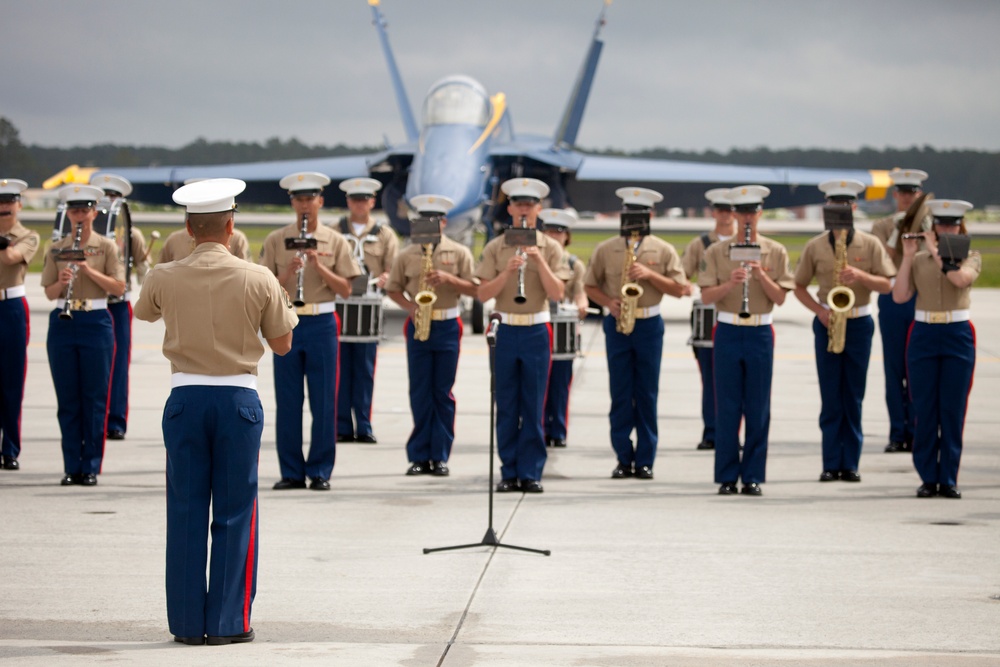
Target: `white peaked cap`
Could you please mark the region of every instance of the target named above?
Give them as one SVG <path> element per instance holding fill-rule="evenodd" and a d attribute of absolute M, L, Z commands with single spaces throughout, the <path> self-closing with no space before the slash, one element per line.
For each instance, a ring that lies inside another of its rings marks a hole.
<path fill-rule="evenodd" d="M 90 185 L 99 187 L 106 191 L 110 190 L 120 193 L 122 197 L 127 197 L 133 192 L 133 186 L 128 180 L 115 174 L 104 172 L 100 172 L 91 176 Z"/>
<path fill-rule="evenodd" d="M 922 186 L 922 182 L 929 177 L 928 173 L 924 171 L 915 169 L 903 169 L 897 168 L 889 171 L 889 177 L 895 186 L 909 186 L 919 188 Z"/>
<path fill-rule="evenodd" d="M 29 186 L 25 181 L 18 179 L 10 179 L 2 178 L 0 181 L 0 194 L 5 195 L 20 195 Z"/>
<path fill-rule="evenodd" d="M 763 204 L 763 200 L 770 194 L 770 189 L 761 185 L 744 185 L 732 188 L 730 192 L 733 205 L 744 205 Z"/>
<path fill-rule="evenodd" d="M 68 204 L 77 203 L 95 203 L 105 196 L 104 191 L 98 187 L 87 185 L 80 185 L 70 184 L 62 187 L 58 192 L 60 202 Z"/>
<path fill-rule="evenodd" d="M 318 172 L 298 172 L 283 177 L 279 182 L 280 187 L 292 193 L 302 191 L 321 191 L 332 182 L 330 178 L 323 174 Z"/>
<path fill-rule="evenodd" d="M 501 190 L 509 199 L 522 198 L 531 198 L 540 201 L 549 195 L 550 189 L 545 183 L 537 179 L 529 178 L 518 178 L 505 181 L 501 186 Z"/>
<path fill-rule="evenodd" d="M 378 180 L 364 177 L 358 177 L 345 180 L 339 184 L 339 188 L 347 194 L 348 196 L 362 194 L 370 196 L 374 196 L 377 191 L 383 186 Z"/>
<path fill-rule="evenodd" d="M 236 209 L 235 197 L 244 191 L 246 184 L 243 180 L 227 178 L 201 180 L 185 185 L 174 192 L 172 196 L 175 203 L 185 207 L 188 213 L 212 213 L 228 211 Z"/>
<path fill-rule="evenodd" d="M 548 208 L 541 210 L 538 217 L 544 222 L 546 227 L 561 227 L 566 229 L 570 229 L 578 222 L 578 218 L 576 214 L 569 210 Z"/>
<path fill-rule="evenodd" d="M 445 215 L 455 206 L 455 202 L 451 199 L 445 196 L 439 195 L 419 195 L 414 197 L 410 201 L 410 205 L 417 211 L 421 213 L 436 213 L 441 215 Z"/>
<path fill-rule="evenodd" d="M 662 201 L 664 197 L 660 193 L 650 189 L 632 186 L 620 188 L 615 191 L 616 196 L 622 199 L 624 204 L 644 206 L 649 208 L 653 208 L 655 204 Z"/>
<path fill-rule="evenodd" d="M 824 194 L 827 198 L 838 197 L 847 197 L 856 198 L 865 190 L 866 185 L 859 181 L 851 179 L 835 179 L 821 183 L 818 187 Z"/>
<path fill-rule="evenodd" d="M 731 190 L 728 188 L 714 188 L 705 192 L 706 199 L 713 205 L 732 205 L 731 196 Z"/>
<path fill-rule="evenodd" d="M 951 218 L 960 219 L 964 217 L 965 213 L 973 208 L 973 204 L 962 200 L 935 199 L 928 202 L 927 204 L 933 217 L 938 218 Z"/>

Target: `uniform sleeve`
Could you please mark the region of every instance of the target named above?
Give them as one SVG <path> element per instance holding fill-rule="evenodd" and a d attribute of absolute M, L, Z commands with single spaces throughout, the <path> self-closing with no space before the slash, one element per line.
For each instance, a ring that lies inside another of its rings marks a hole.
<path fill-rule="evenodd" d="M 897 270 L 892 260 L 889 256 L 882 242 L 873 244 L 872 255 L 872 273 L 879 276 L 892 277 L 896 276 Z"/>
<path fill-rule="evenodd" d="M 698 264 L 702 253 L 698 252 L 698 248 L 702 247 L 701 238 L 695 238 L 686 246 L 681 259 L 683 269 L 686 277 L 691 278 L 694 274 L 698 272 Z"/>
<path fill-rule="evenodd" d="M 815 274 L 815 261 L 813 258 L 813 243 L 807 243 L 799 259 L 794 275 L 794 281 L 797 286 L 808 286 L 811 282 Z"/>
<path fill-rule="evenodd" d="M 457 267 L 456 275 L 463 280 L 472 281 L 474 277 L 473 268 L 473 263 L 471 251 L 467 247 L 463 246 L 458 251 Z"/>
<path fill-rule="evenodd" d="M 683 285 L 688 283 L 686 276 L 680 257 L 673 245 L 667 244 L 664 254 L 664 264 L 662 268 L 663 275 Z"/>
<path fill-rule="evenodd" d="M 388 226 L 383 226 L 384 245 L 385 251 L 383 257 L 383 267 L 385 271 L 390 271 L 399 252 L 399 240 L 395 232 Z"/>
<path fill-rule="evenodd" d="M 980 276 L 982 267 L 982 262 L 980 253 L 977 251 L 971 251 L 966 259 L 962 262 L 961 266 L 963 270 L 967 269 L 973 273 L 973 283 Z"/>
<path fill-rule="evenodd" d="M 118 254 L 117 247 L 114 242 L 109 240 L 109 248 L 107 248 L 105 254 L 104 273 L 109 276 L 119 281 L 125 282 L 125 267 Z"/>
<path fill-rule="evenodd" d="M 134 307 L 133 313 L 135 317 L 143 321 L 154 322 L 158 320 L 162 315 L 160 300 L 160 283 L 159 276 L 163 274 L 159 267 L 154 267 L 149 273 L 144 281 L 139 298 Z"/>
<path fill-rule="evenodd" d="M 286 292 L 279 283 L 274 275 L 266 274 L 267 282 L 267 291 L 268 297 L 261 315 L 260 328 L 262 336 L 266 339 L 271 339 L 283 336 L 293 329 L 298 323 L 298 317 L 293 310 L 293 306 Z"/>
<path fill-rule="evenodd" d="M 53 284 L 58 281 L 58 268 L 56 262 L 53 260 L 51 252 L 52 248 L 51 244 L 46 244 L 43 259 L 43 267 L 41 279 L 41 285 L 43 288 Z"/>
<path fill-rule="evenodd" d="M 22 237 L 15 242 L 13 246 L 22 256 L 24 264 L 29 264 L 37 252 L 40 244 L 40 236 L 36 233 L 32 232 Z"/>
<path fill-rule="evenodd" d="M 583 261 L 578 259 L 572 268 L 573 276 L 566 291 L 567 296 L 574 297 L 584 291 L 584 280 L 586 273 L 586 267 Z"/>
<path fill-rule="evenodd" d="M 495 251 L 499 246 L 497 240 L 495 239 L 484 247 L 479 264 L 475 271 L 475 276 L 481 280 L 488 281 L 497 277 L 500 272 L 497 267 Z"/>
<path fill-rule="evenodd" d="M 787 250 L 781 244 L 776 244 L 778 252 L 777 253 L 778 264 L 774 267 L 775 281 L 778 285 L 787 291 L 793 290 L 795 286 L 795 280 L 790 268 Z"/>
<path fill-rule="evenodd" d="M 137 264 L 142 261 L 146 254 L 146 247 L 145 240 L 141 232 L 138 228 L 132 228 L 131 233 L 131 238 L 130 255 L 133 259 L 133 263 Z"/>
<path fill-rule="evenodd" d="M 259 264 L 267 269 L 275 276 L 278 272 L 276 260 L 276 253 L 275 248 L 277 244 L 277 236 L 281 235 L 280 230 L 276 230 L 268 235 L 263 242 Z"/>
<path fill-rule="evenodd" d="M 719 251 L 715 251 L 713 247 L 709 247 L 704 254 L 698 274 L 698 285 L 701 287 L 712 287 L 721 284 L 718 274 L 718 265 Z"/>
<path fill-rule="evenodd" d="M 562 247 L 559 246 L 557 242 L 553 242 L 547 245 L 549 251 L 548 263 L 555 276 L 562 281 L 569 281 L 572 277 L 572 273 L 568 264 L 564 257 L 565 253 Z"/>
<path fill-rule="evenodd" d="M 361 275 L 361 269 L 353 257 L 348 242 L 341 235 L 334 243 L 334 247 L 333 251 L 337 257 L 334 266 L 334 272 L 339 276 L 344 278 L 351 279 Z"/>
<path fill-rule="evenodd" d="M 405 255 L 401 253 L 395 259 L 390 270 L 388 279 L 384 288 L 386 292 L 404 292 L 406 282 L 403 267 Z"/>

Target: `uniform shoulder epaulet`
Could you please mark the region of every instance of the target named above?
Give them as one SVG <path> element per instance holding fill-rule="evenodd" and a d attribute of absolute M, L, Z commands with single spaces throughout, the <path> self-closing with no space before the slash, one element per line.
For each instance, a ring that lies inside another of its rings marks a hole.
<path fill-rule="evenodd" d="M 712 242 L 709 233 L 705 233 L 700 236 L 700 238 L 704 248 L 706 249 L 710 246 Z"/>

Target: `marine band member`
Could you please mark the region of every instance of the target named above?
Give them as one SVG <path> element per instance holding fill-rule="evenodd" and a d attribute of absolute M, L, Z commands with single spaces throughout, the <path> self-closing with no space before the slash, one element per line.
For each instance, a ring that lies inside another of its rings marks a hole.
<path fill-rule="evenodd" d="M 27 346 L 29 342 L 30 317 L 24 281 L 28 266 L 38 250 L 40 241 L 39 234 L 22 226 L 17 216 L 22 208 L 21 194 L 28 186 L 24 180 L 0 178 L 0 329 L 3 333 L 0 337 L 0 439 L 0 470 L 18 470 L 21 450 L 21 419 L 27 364 Z"/>
<path fill-rule="evenodd" d="M 447 223 L 447 214 L 455 205 L 451 199 L 438 195 L 420 195 L 411 199 L 410 204 L 419 214 L 439 221 L 440 240 L 430 248 L 413 242 L 402 250 L 395 259 L 386 286 L 387 295 L 409 315 L 404 325 L 408 368 L 410 406 L 414 425 L 406 444 L 407 457 L 410 464 L 405 474 L 410 476 L 428 474 L 445 477 L 450 474 L 448 462 L 455 437 L 456 402 L 452 390 L 455 381 L 463 331 L 459 302 L 460 296 L 476 296 L 478 286 L 473 280 L 473 258 L 467 247 L 448 238 L 444 233 Z M 426 340 L 417 340 L 415 326 L 418 307 L 414 301 L 425 286 L 435 295 L 435 300 L 425 311 L 429 311 L 429 327 Z M 430 250 L 431 268 L 424 276 L 425 254 Z"/>

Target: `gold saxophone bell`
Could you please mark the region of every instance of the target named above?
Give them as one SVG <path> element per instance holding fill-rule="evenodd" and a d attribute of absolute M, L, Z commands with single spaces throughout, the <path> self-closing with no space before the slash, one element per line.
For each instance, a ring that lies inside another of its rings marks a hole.
<path fill-rule="evenodd" d="M 831 289 L 827 296 L 827 304 L 832 311 L 842 313 L 850 312 L 854 308 L 855 298 L 854 291 L 844 285 Z"/>

